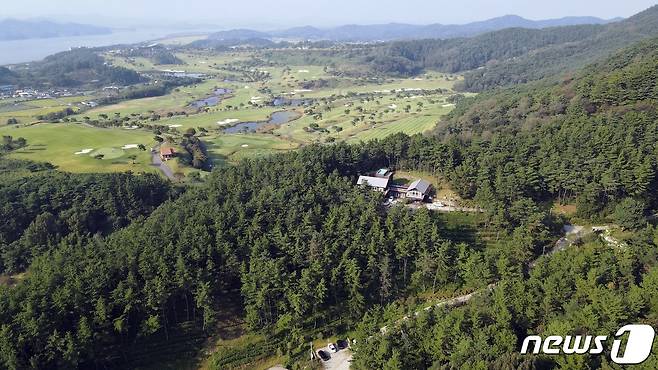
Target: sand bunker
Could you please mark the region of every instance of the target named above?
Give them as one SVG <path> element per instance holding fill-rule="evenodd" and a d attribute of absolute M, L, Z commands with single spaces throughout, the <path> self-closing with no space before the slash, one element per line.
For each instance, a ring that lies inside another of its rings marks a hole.
<path fill-rule="evenodd" d="M 178 124 L 173 124 L 175 125 L 170 125 L 167 127 L 171 128 L 175 128 L 182 127 L 182 125 Z"/>
<path fill-rule="evenodd" d="M 305 92 L 311 92 L 314 90 L 308 89 L 295 89 L 297 90 L 293 90 L 298 93 Z"/>
<path fill-rule="evenodd" d="M 444 104 L 441 106 L 445 108 L 449 107 L 453 107 L 456 105 L 454 104 Z"/>
<path fill-rule="evenodd" d="M 249 146 L 248 144 L 244 144 L 240 146 L 243 148 L 245 148 Z"/>
<path fill-rule="evenodd" d="M 139 147 L 139 145 L 137 144 L 127 144 L 123 146 L 122 149 L 135 149 Z"/>
<path fill-rule="evenodd" d="M 80 151 L 73 153 L 76 155 L 87 154 L 91 153 L 94 149 L 92 148 L 88 149 L 83 149 Z"/>
<path fill-rule="evenodd" d="M 298 73 L 309 73 L 309 70 L 301 69 L 303 70 L 298 70 Z"/>
<path fill-rule="evenodd" d="M 225 119 L 221 121 L 218 121 L 217 124 L 222 125 L 226 125 L 234 123 L 239 122 L 239 119 L 234 119 L 228 118 L 230 119 Z"/>

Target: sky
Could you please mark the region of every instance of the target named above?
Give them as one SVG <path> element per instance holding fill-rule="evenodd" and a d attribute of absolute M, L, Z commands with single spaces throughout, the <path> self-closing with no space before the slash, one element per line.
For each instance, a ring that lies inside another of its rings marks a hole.
<path fill-rule="evenodd" d="M 308 25 L 324 27 L 346 24 L 366 24 L 396 22 L 419 24 L 439 23 L 448 24 L 461 24 L 509 14 L 519 15 L 529 19 L 544 19 L 568 16 L 594 16 L 607 19 L 617 17 L 628 17 L 655 4 L 656 0 L 557 0 L 543 1 L 521 0 L 312 0 L 111 0 L 1 0 L 0 18 L 49 18 L 63 21 L 114 26 L 135 26 L 141 23 L 155 25 L 170 22 L 166 25 L 215 25 L 223 28 L 246 27 L 264 29 Z"/>

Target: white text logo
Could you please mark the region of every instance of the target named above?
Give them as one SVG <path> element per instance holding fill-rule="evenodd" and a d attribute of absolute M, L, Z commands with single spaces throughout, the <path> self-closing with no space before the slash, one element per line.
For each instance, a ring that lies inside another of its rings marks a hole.
<path fill-rule="evenodd" d="M 527 354 L 531 343 L 533 344 L 532 353 L 557 354 L 563 353 L 566 354 L 601 354 L 604 350 L 604 344 L 608 337 L 604 336 L 548 336 L 545 340 L 538 336 L 529 336 L 524 339 L 522 346 L 521 354 Z M 648 325 L 626 325 L 618 330 L 615 335 L 615 338 L 619 338 L 628 332 L 628 338 L 624 350 L 621 351 L 622 339 L 614 339 L 611 351 L 611 360 L 618 364 L 639 364 L 646 360 L 650 354 L 652 347 L 655 334 L 654 329 Z"/>

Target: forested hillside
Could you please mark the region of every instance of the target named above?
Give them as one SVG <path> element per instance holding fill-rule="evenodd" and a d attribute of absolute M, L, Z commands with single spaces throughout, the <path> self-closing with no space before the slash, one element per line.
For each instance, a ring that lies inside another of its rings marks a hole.
<path fill-rule="evenodd" d="M 481 91 L 497 87 L 514 85 L 562 74 L 569 71 L 574 71 L 633 43 L 654 36 L 658 33 L 658 6 L 654 6 L 634 16 L 619 22 L 603 25 L 587 25 L 549 28 L 541 30 L 521 29 L 509 29 L 493 32 L 470 38 L 447 40 L 424 40 L 392 43 L 376 49 L 368 59 L 377 71 L 389 73 L 414 74 L 425 68 L 436 69 L 450 73 L 468 71 L 460 88 L 470 91 Z"/>
<path fill-rule="evenodd" d="M 501 188 L 563 199 L 577 197 L 579 209 L 587 218 L 604 211 L 605 206 L 624 196 L 638 197 L 653 207 L 656 201 L 655 191 L 657 162 L 658 118 L 657 104 L 658 39 L 652 39 L 625 50 L 606 60 L 588 67 L 574 77 L 557 83 L 545 82 L 484 94 L 464 100 L 437 128 L 437 134 L 444 140 L 456 140 L 467 143 L 469 154 L 459 178 L 454 179 L 465 194 L 488 193 L 487 185 L 493 186 L 497 192 Z M 497 185 L 481 178 L 495 173 L 501 183 Z M 506 179 L 512 179 L 516 183 L 505 185 Z"/>
<path fill-rule="evenodd" d="M 518 241 L 513 247 L 454 242 L 442 234 L 442 218 L 427 211 L 413 213 L 404 206 L 384 213 L 379 194 L 354 186 L 355 175 L 368 169 L 398 163 L 423 149 L 424 140 L 398 136 L 382 142 L 355 146 L 309 147 L 298 152 L 247 162 L 221 172 L 213 172 L 206 186 L 192 190 L 158 208 L 152 215 L 106 237 L 88 238 L 78 243 L 65 240 L 51 248 L 43 248 L 28 269 L 27 278 L 17 286 L 0 290 L 1 358 L 5 367 L 123 366 L 130 358 L 121 358 L 121 352 L 153 335 L 164 335 L 182 323 L 191 321 L 211 333 L 218 311 L 235 298 L 234 289 L 241 291 L 248 327 L 281 336 L 291 343 L 286 352 L 294 359 L 305 358 L 306 343 L 302 331 L 328 322 L 327 312 L 342 310 L 345 323 L 356 323 L 369 307 L 422 291 L 452 289 L 478 289 L 511 269 L 519 271 L 551 237 L 553 226 L 548 216 L 531 202 L 519 198 L 505 217 L 507 228 L 498 232 Z M 54 237 L 48 228 L 41 228 L 40 238 Z M 35 225 L 41 225 L 42 216 L 36 218 Z"/>
<path fill-rule="evenodd" d="M 469 38 L 404 41 L 395 42 L 376 50 L 371 62 L 374 68 L 381 72 L 406 72 L 393 64 L 385 63 L 389 59 L 395 59 L 403 63 L 408 63 L 419 69 L 424 68 L 434 69 L 451 73 L 460 72 L 475 69 L 491 62 L 502 62 L 527 54 L 532 51 L 551 46 L 579 41 L 602 32 L 604 26 L 598 25 L 579 25 L 538 30 L 519 28 L 510 28 Z"/>
<path fill-rule="evenodd" d="M 537 50 L 515 59 L 498 63 L 493 63 L 482 70 L 474 71 L 466 75 L 463 88 L 472 91 L 480 91 L 494 87 L 513 85 L 530 81 L 535 81 L 546 77 L 563 74 L 568 71 L 573 71 L 588 64 L 612 54 L 616 51 L 641 40 L 655 36 L 658 32 L 658 5 L 623 21 L 603 26 L 602 31 L 573 43 L 565 43 Z"/>
<path fill-rule="evenodd" d="M 548 82 L 485 94 L 462 102 L 449 118 L 439 126 L 439 138 L 459 148 L 460 164 L 451 171 L 453 184 L 466 195 L 473 194 L 488 209 L 510 209 L 497 202 L 525 195 L 537 199 L 576 200 L 578 215 L 599 221 L 617 205 L 617 210 L 628 204 L 639 204 L 638 212 L 656 208 L 658 118 L 656 100 L 658 96 L 658 39 L 652 39 L 625 50 L 606 60 L 587 67 L 574 78 L 557 83 Z M 642 323 L 657 327 L 658 320 L 658 229 L 641 221 L 632 237 L 621 248 L 594 238 L 586 239 L 583 246 L 541 258 L 534 269 L 517 274 L 511 270 L 497 287 L 461 308 L 431 310 L 402 323 L 386 335 L 372 335 L 382 323 L 383 311 L 375 309 L 368 313 L 359 326 L 354 367 L 358 369 L 382 368 L 393 369 L 487 368 L 492 369 L 614 368 L 607 351 L 603 356 L 519 355 L 522 339 L 528 335 L 613 335 L 619 327 L 628 323 Z M 642 367 L 655 368 L 658 364 L 654 354 Z"/>
<path fill-rule="evenodd" d="M 436 309 L 428 312 L 422 311 L 419 316 L 402 323 L 400 328 L 385 336 L 370 334 L 377 331 L 381 311 L 371 311 L 359 326 L 357 338 L 358 347 L 352 367 L 356 369 L 432 369 L 455 368 L 484 369 L 608 369 L 619 368 L 609 360 L 610 341 L 606 341 L 607 351 L 600 355 L 520 355 L 522 339 L 528 335 L 541 335 L 544 339 L 550 335 L 606 335 L 610 338 L 620 327 L 629 323 L 640 323 L 658 327 L 658 260 L 656 240 L 658 233 L 653 227 L 640 232 L 623 251 L 596 241 L 543 259 L 528 276 L 510 275 L 490 293 L 472 300 L 467 306 L 454 309 Z M 652 369 L 658 366 L 656 351 L 658 346 L 654 343 L 653 354 L 637 368 Z"/>
<path fill-rule="evenodd" d="M 108 65 L 104 59 L 91 49 L 79 48 L 49 56 L 42 61 L 33 63 L 27 67 L 23 65 L 14 67 L 11 71 L 5 69 L 4 73 L 0 69 L 0 84 L 15 84 L 34 88 L 46 86 L 65 87 L 96 86 L 104 86 L 114 84 L 127 85 L 145 81 L 137 72 L 125 68 Z"/>
<path fill-rule="evenodd" d="M 155 361 L 153 339 L 168 343 L 181 327 L 194 327 L 204 339 L 215 332 L 222 315 L 237 305 L 249 331 L 261 334 L 290 369 L 308 362 L 308 343 L 330 328 L 357 334 L 353 366 L 360 369 L 491 368 L 609 368 L 606 356 L 519 356 L 520 343 L 527 333 L 611 335 L 623 322 L 658 324 L 658 232 L 646 217 L 658 209 L 658 38 L 643 42 L 561 80 L 555 79 L 463 99 L 432 136 L 397 134 L 384 139 L 355 144 L 308 145 L 296 151 L 241 162 L 214 172 L 181 194 L 154 175 L 68 175 L 45 169 L 0 182 L 2 272 L 24 272 L 17 284 L 0 286 L 0 367 L 10 369 L 41 368 L 134 368 L 137 361 Z M 441 214 L 402 205 L 385 207 L 382 194 L 355 185 L 358 175 L 383 167 L 428 173 L 443 178 L 464 198 L 473 199 L 485 212 L 473 216 L 475 232 L 463 229 L 460 236 Z M 564 220 L 550 211 L 558 203 L 576 203 L 578 216 L 589 222 L 634 218 L 635 222 L 622 225 L 629 235 L 626 245 L 612 246 L 593 237 L 561 252 L 546 256 L 558 238 Z M 483 293 L 463 308 L 423 312 L 382 336 L 378 327 L 390 321 L 399 305 L 425 297 L 448 296 L 475 291 Z M 17 162 L 4 166 L 0 160 L 0 171 L 30 170 L 29 163 Z M 176 357 L 175 346 L 164 346 L 157 356 Z M 646 364 L 656 366 L 656 355 Z M 489 294 L 485 287 L 497 281 Z"/>
<path fill-rule="evenodd" d="M 63 241 L 67 243 L 78 244 L 95 235 L 106 235 L 151 212 L 173 194 L 169 184 L 154 175 L 145 175 L 137 177 L 125 174 L 89 175 L 73 175 L 54 172 L 22 178 L 3 183 L 0 189 L 0 218 L 4 220 L 0 225 L 0 273 L 14 273 L 23 271 L 32 259 L 53 249 Z"/>

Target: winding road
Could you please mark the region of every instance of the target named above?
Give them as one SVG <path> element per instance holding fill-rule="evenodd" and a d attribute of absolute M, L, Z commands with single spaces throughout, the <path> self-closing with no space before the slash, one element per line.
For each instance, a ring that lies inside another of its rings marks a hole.
<path fill-rule="evenodd" d="M 151 151 L 152 159 L 152 166 L 159 168 L 162 173 L 168 178 L 172 181 L 176 180 L 172 171 L 162 160 L 159 155 L 159 151 L 155 148 Z"/>
<path fill-rule="evenodd" d="M 563 229 L 565 235 L 556 242 L 547 255 L 553 254 L 563 250 L 571 246 L 585 236 L 595 232 L 600 233 L 600 237 L 609 245 L 615 247 L 626 247 L 625 243 L 618 240 L 610 235 L 610 226 L 597 226 L 587 227 L 576 225 L 565 225 Z M 457 307 L 465 304 L 474 297 L 487 291 L 491 291 L 498 284 L 495 282 L 490 284 L 485 288 L 463 295 L 439 301 L 422 309 L 428 311 L 436 307 Z M 406 316 L 396 321 L 393 325 L 397 325 L 404 321 L 410 319 L 410 316 Z M 380 327 L 380 334 L 385 335 L 389 330 L 388 326 Z M 537 260 L 533 260 L 529 265 L 530 269 L 535 267 Z M 417 317 L 421 311 L 417 311 L 412 314 Z"/>

